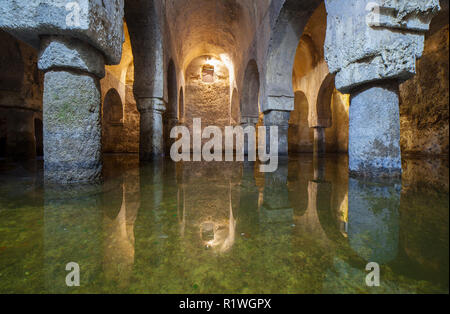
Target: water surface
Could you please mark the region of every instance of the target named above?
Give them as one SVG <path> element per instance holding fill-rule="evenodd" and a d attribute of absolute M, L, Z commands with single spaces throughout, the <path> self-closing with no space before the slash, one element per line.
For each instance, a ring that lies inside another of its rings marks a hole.
<path fill-rule="evenodd" d="M 139 165 L 136 155 L 105 155 L 104 184 L 60 187 L 43 184 L 42 161 L 20 164 L 0 160 L 0 293 L 448 293 L 449 261 L 449 229 L 448 160 L 404 159 L 402 180 L 393 181 L 349 178 L 347 156 L 332 156 L 315 160 L 309 155 L 292 156 L 281 163 L 276 173 L 262 174 L 254 163 L 205 162 L 175 163 L 168 160 Z M 370 261 L 381 265 L 381 287 L 367 287 L 365 267 Z M 79 263 L 81 271 L 80 287 L 66 287 L 66 265 L 71 262 Z"/>

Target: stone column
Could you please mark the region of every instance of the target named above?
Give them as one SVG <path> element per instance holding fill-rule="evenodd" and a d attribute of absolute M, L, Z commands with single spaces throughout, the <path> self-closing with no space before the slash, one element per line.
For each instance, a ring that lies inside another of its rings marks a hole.
<path fill-rule="evenodd" d="M 326 150 L 325 145 L 325 128 L 321 127 L 315 127 L 314 130 L 314 142 L 313 149 L 314 155 L 322 155 L 324 154 Z"/>
<path fill-rule="evenodd" d="M 140 112 L 140 160 L 151 160 L 160 157 L 164 154 L 163 127 L 163 122 L 162 115 L 165 110 L 164 100 L 158 98 L 137 98 L 138 109 Z"/>
<path fill-rule="evenodd" d="M 14 109 L 12 108 L 8 110 L 7 127 L 7 141 L 6 145 L 7 155 L 8 156 L 15 160 L 31 160 L 36 158 L 36 144 L 34 122 L 34 117 L 35 113 L 31 110 L 23 109 Z"/>
<path fill-rule="evenodd" d="M 327 31 L 324 52 L 330 73 L 336 74 L 335 85 L 340 92 L 351 94 L 349 141 L 349 166 L 351 174 L 361 176 L 397 176 L 401 174 L 400 131 L 398 84 L 412 77 L 416 71 L 416 60 L 422 56 L 425 33 L 429 28 L 429 24 L 440 8 L 438 0 L 405 0 L 373 2 L 369 0 L 360 0 L 348 1 L 328 0 L 327 5 Z"/>
<path fill-rule="evenodd" d="M 271 110 L 264 113 L 264 125 L 266 126 L 267 152 L 270 147 L 269 138 L 270 140 L 270 127 L 274 126 L 278 127 L 278 153 L 280 156 L 284 156 L 288 155 L 288 133 L 289 125 L 290 111 L 285 111 Z"/>
<path fill-rule="evenodd" d="M 99 79 L 104 77 L 104 64 L 119 64 L 122 55 L 124 0 L 106 1 L 103 6 L 96 1 L 78 1 L 70 8 L 66 7 L 67 1 L 42 0 L 30 1 L 2 0 L 0 7 L 0 28 L 39 50 L 38 68 L 45 72 L 43 105 L 45 164 L 45 180 L 51 182 L 68 183 L 94 181 L 99 180 L 102 168 L 101 155 L 101 142 L 100 107 L 101 101 Z M 59 34 L 52 37 L 48 34 Z"/>
<path fill-rule="evenodd" d="M 349 169 L 351 173 L 357 175 L 394 176 L 401 176 L 402 167 L 401 162 L 400 139 L 400 122 L 399 105 L 398 86 L 397 82 L 381 84 L 371 84 L 353 93 L 351 97 L 349 124 Z"/>
<path fill-rule="evenodd" d="M 256 117 L 242 117 L 241 120 L 241 127 L 244 129 L 249 126 L 251 126 L 255 128 L 255 135 L 257 131 L 256 129 L 256 125 L 258 122 L 258 118 Z M 247 156 L 248 154 L 248 142 L 249 144 L 248 137 L 246 136 L 244 136 L 244 155 Z M 257 141 L 256 140 L 255 145 L 257 145 Z M 257 149 L 257 146 L 254 147 Z"/>
<path fill-rule="evenodd" d="M 46 36 L 41 39 L 41 46 L 38 67 L 45 72 L 43 105 L 45 181 L 67 183 L 95 181 L 100 179 L 102 169 L 101 146 L 101 96 L 99 80 L 104 76 L 104 57 L 100 52 L 88 44 L 73 38 L 62 36 Z"/>

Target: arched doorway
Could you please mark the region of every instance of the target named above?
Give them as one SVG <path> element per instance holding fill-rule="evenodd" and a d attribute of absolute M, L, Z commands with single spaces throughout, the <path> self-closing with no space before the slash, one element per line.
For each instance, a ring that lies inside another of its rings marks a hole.
<path fill-rule="evenodd" d="M 123 107 L 121 98 L 117 90 L 112 87 L 107 93 L 104 100 L 103 107 L 103 111 L 102 118 L 103 116 L 102 131 L 102 149 L 104 153 L 116 153 L 123 152 Z"/>

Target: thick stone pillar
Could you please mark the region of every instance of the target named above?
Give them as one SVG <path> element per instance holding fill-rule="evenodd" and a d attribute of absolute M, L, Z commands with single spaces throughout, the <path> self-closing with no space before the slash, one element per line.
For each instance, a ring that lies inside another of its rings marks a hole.
<path fill-rule="evenodd" d="M 288 155 L 288 133 L 289 125 L 290 111 L 285 111 L 271 110 L 264 113 L 264 124 L 266 127 L 266 140 L 267 152 L 270 148 L 270 141 L 269 143 L 270 135 L 270 127 L 274 126 L 278 127 L 278 153 L 280 156 L 284 156 Z"/>
<path fill-rule="evenodd" d="M 94 181 L 99 180 L 102 168 L 101 157 L 100 92 L 99 79 L 104 77 L 104 64 L 119 64 L 122 55 L 124 0 L 104 1 L 102 6 L 96 1 L 79 1 L 69 8 L 66 1 L 42 0 L 30 1 L 2 0 L 0 7 L 0 27 L 14 36 L 24 41 L 39 50 L 38 68 L 45 72 L 43 110 L 44 121 L 45 179 L 50 182 L 65 183 Z M 59 34 L 54 36 L 48 34 Z"/>
<path fill-rule="evenodd" d="M 165 109 L 165 106 L 163 100 L 158 98 L 138 98 L 137 100 L 138 108 L 140 112 L 140 147 L 139 152 L 141 161 L 150 160 L 160 157 L 164 154 L 163 127 L 163 120 L 162 115 Z"/>
<path fill-rule="evenodd" d="M 401 176 L 400 123 L 398 86 L 395 81 L 391 84 L 372 84 L 352 94 L 349 118 L 349 169 L 351 173 L 356 175 L 397 176 Z"/>
<path fill-rule="evenodd" d="M 99 79 L 104 76 L 104 59 L 101 53 L 88 44 L 73 38 L 62 36 L 49 36 L 41 39 L 41 47 L 38 67 L 45 72 L 43 105 L 45 181 L 65 183 L 96 181 L 100 179 L 102 170 L 101 147 L 101 96 Z"/>
<path fill-rule="evenodd" d="M 398 84 L 412 77 L 416 71 L 416 60 L 422 56 L 425 36 L 432 18 L 436 15 L 440 8 L 438 0 L 410 0 L 382 1 L 360 0 L 348 1 L 328 0 L 326 4 L 327 14 L 327 31 L 324 52 L 330 73 L 336 74 L 335 85 L 340 92 L 351 94 L 349 141 L 350 173 L 365 176 L 398 176 L 401 172 L 401 164 L 399 118 Z"/>
<path fill-rule="evenodd" d="M 7 127 L 7 135 L 6 150 L 7 156 L 15 160 L 31 160 L 36 158 L 36 144 L 34 122 L 34 117 L 35 113 L 33 111 L 25 109 L 14 109 L 12 108 L 8 110 Z"/>
<path fill-rule="evenodd" d="M 326 147 L 325 142 L 325 128 L 319 127 L 315 127 L 314 130 L 314 142 L 313 149 L 314 155 L 322 155 L 324 154 L 326 150 L 325 147 Z"/>

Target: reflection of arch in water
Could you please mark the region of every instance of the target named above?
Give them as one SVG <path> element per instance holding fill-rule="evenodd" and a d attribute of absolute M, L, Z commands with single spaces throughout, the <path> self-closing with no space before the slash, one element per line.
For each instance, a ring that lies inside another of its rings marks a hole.
<path fill-rule="evenodd" d="M 256 61 L 251 59 L 247 65 L 244 77 L 244 83 L 242 91 L 242 100 L 240 106 L 241 118 L 258 118 L 259 114 L 259 94 L 260 84 L 258 67 Z"/>
<path fill-rule="evenodd" d="M 107 156 L 105 159 L 103 191 L 100 204 L 103 211 L 104 252 L 103 259 L 103 270 L 107 279 L 116 281 L 120 287 L 126 287 L 129 283 L 134 263 L 135 253 L 135 242 L 134 227 L 140 205 L 140 180 L 137 159 L 131 163 L 129 158 Z"/>

